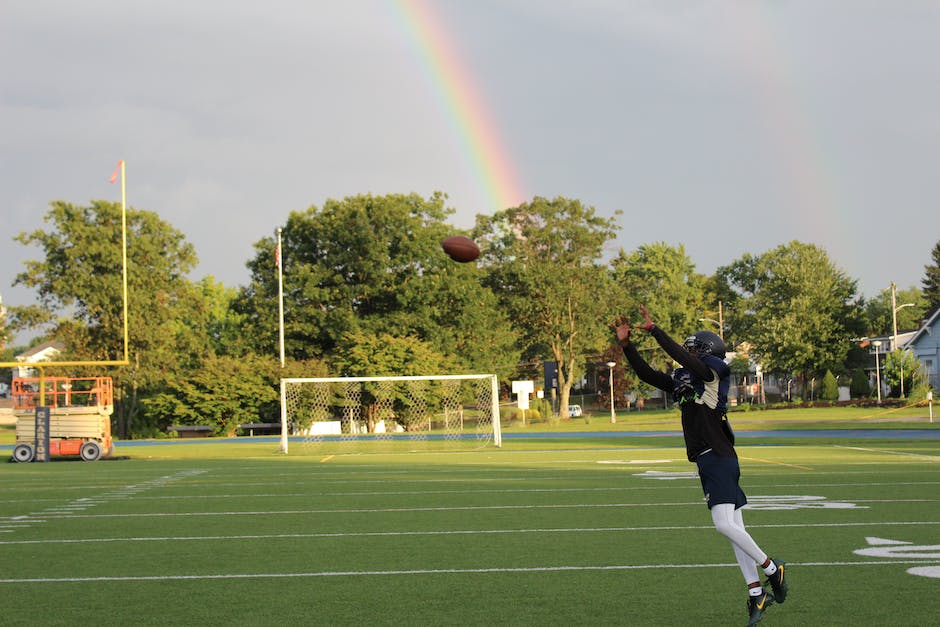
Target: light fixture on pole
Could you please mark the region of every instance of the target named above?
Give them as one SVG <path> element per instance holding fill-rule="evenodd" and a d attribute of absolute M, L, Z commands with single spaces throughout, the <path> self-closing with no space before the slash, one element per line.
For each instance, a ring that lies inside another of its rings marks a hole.
<path fill-rule="evenodd" d="M 876 340 L 871 343 L 875 347 L 876 365 L 876 380 L 877 402 L 880 406 L 881 403 L 881 394 L 880 371 L 879 351 L 882 343 L 880 340 Z"/>
<path fill-rule="evenodd" d="M 893 351 L 898 349 L 897 334 L 897 312 L 902 308 L 914 306 L 914 303 L 907 303 L 900 305 L 896 305 L 896 286 L 892 281 L 891 286 L 892 314 L 893 331 L 892 350 Z"/>
<path fill-rule="evenodd" d="M 611 424 L 616 423 L 614 400 L 613 369 L 613 367 L 616 366 L 616 362 L 610 361 L 606 363 L 609 369 L 609 378 L 610 398 L 610 402 L 611 416 L 610 420 Z"/>

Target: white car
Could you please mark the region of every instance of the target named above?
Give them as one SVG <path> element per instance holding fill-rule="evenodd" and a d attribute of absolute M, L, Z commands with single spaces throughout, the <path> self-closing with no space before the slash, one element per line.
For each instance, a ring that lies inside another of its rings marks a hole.
<path fill-rule="evenodd" d="M 569 405 L 568 407 L 569 417 L 581 417 L 583 414 L 582 409 L 580 405 Z"/>

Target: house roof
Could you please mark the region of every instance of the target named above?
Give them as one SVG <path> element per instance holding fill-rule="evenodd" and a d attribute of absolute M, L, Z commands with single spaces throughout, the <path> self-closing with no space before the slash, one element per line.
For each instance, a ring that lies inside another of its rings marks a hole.
<path fill-rule="evenodd" d="M 65 345 L 60 342 L 54 340 L 41 343 L 21 353 L 15 357 L 17 361 L 31 362 L 36 361 L 36 357 L 40 356 L 44 353 L 53 351 L 58 352 L 65 350 Z"/>
<path fill-rule="evenodd" d="M 928 334 L 930 329 L 940 316 L 940 308 L 937 308 L 930 317 L 907 343 L 910 346 L 917 342 L 924 334 Z"/>

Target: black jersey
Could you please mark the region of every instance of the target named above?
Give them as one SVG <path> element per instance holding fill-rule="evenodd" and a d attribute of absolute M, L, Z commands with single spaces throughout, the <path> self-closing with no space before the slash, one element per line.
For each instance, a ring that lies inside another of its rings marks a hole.
<path fill-rule="evenodd" d="M 727 418 L 727 396 L 730 383 L 730 368 L 719 358 L 711 355 L 695 356 L 674 341 L 660 328 L 654 326 L 649 330 L 659 344 L 681 367 L 669 372 L 661 372 L 653 369 L 640 355 L 632 343 L 628 342 L 623 348 L 625 356 L 641 380 L 672 395 L 681 408 L 681 419 L 688 460 L 693 461 L 702 453 L 710 450 L 723 457 L 737 457 L 734 447 L 734 436 Z"/>

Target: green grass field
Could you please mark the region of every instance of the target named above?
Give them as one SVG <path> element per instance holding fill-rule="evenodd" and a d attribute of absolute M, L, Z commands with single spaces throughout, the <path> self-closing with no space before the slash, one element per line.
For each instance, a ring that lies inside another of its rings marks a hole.
<path fill-rule="evenodd" d="M 595 438 L 507 440 L 503 448 L 472 452 L 330 456 L 293 444 L 290 456 L 279 455 L 270 442 L 211 443 L 121 447 L 122 459 L 92 463 L 3 464 L 0 468 L 0 593 L 4 600 L 1 624 L 322 625 L 745 625 L 745 589 L 728 543 L 714 531 L 696 479 L 677 438 Z M 740 445 L 744 487 L 753 505 L 744 512 L 750 532 L 765 550 L 788 561 L 791 590 L 786 604 L 772 606 L 761 625 L 940 625 L 936 602 L 940 579 L 914 574 L 940 568 L 940 439 L 788 439 Z"/>

